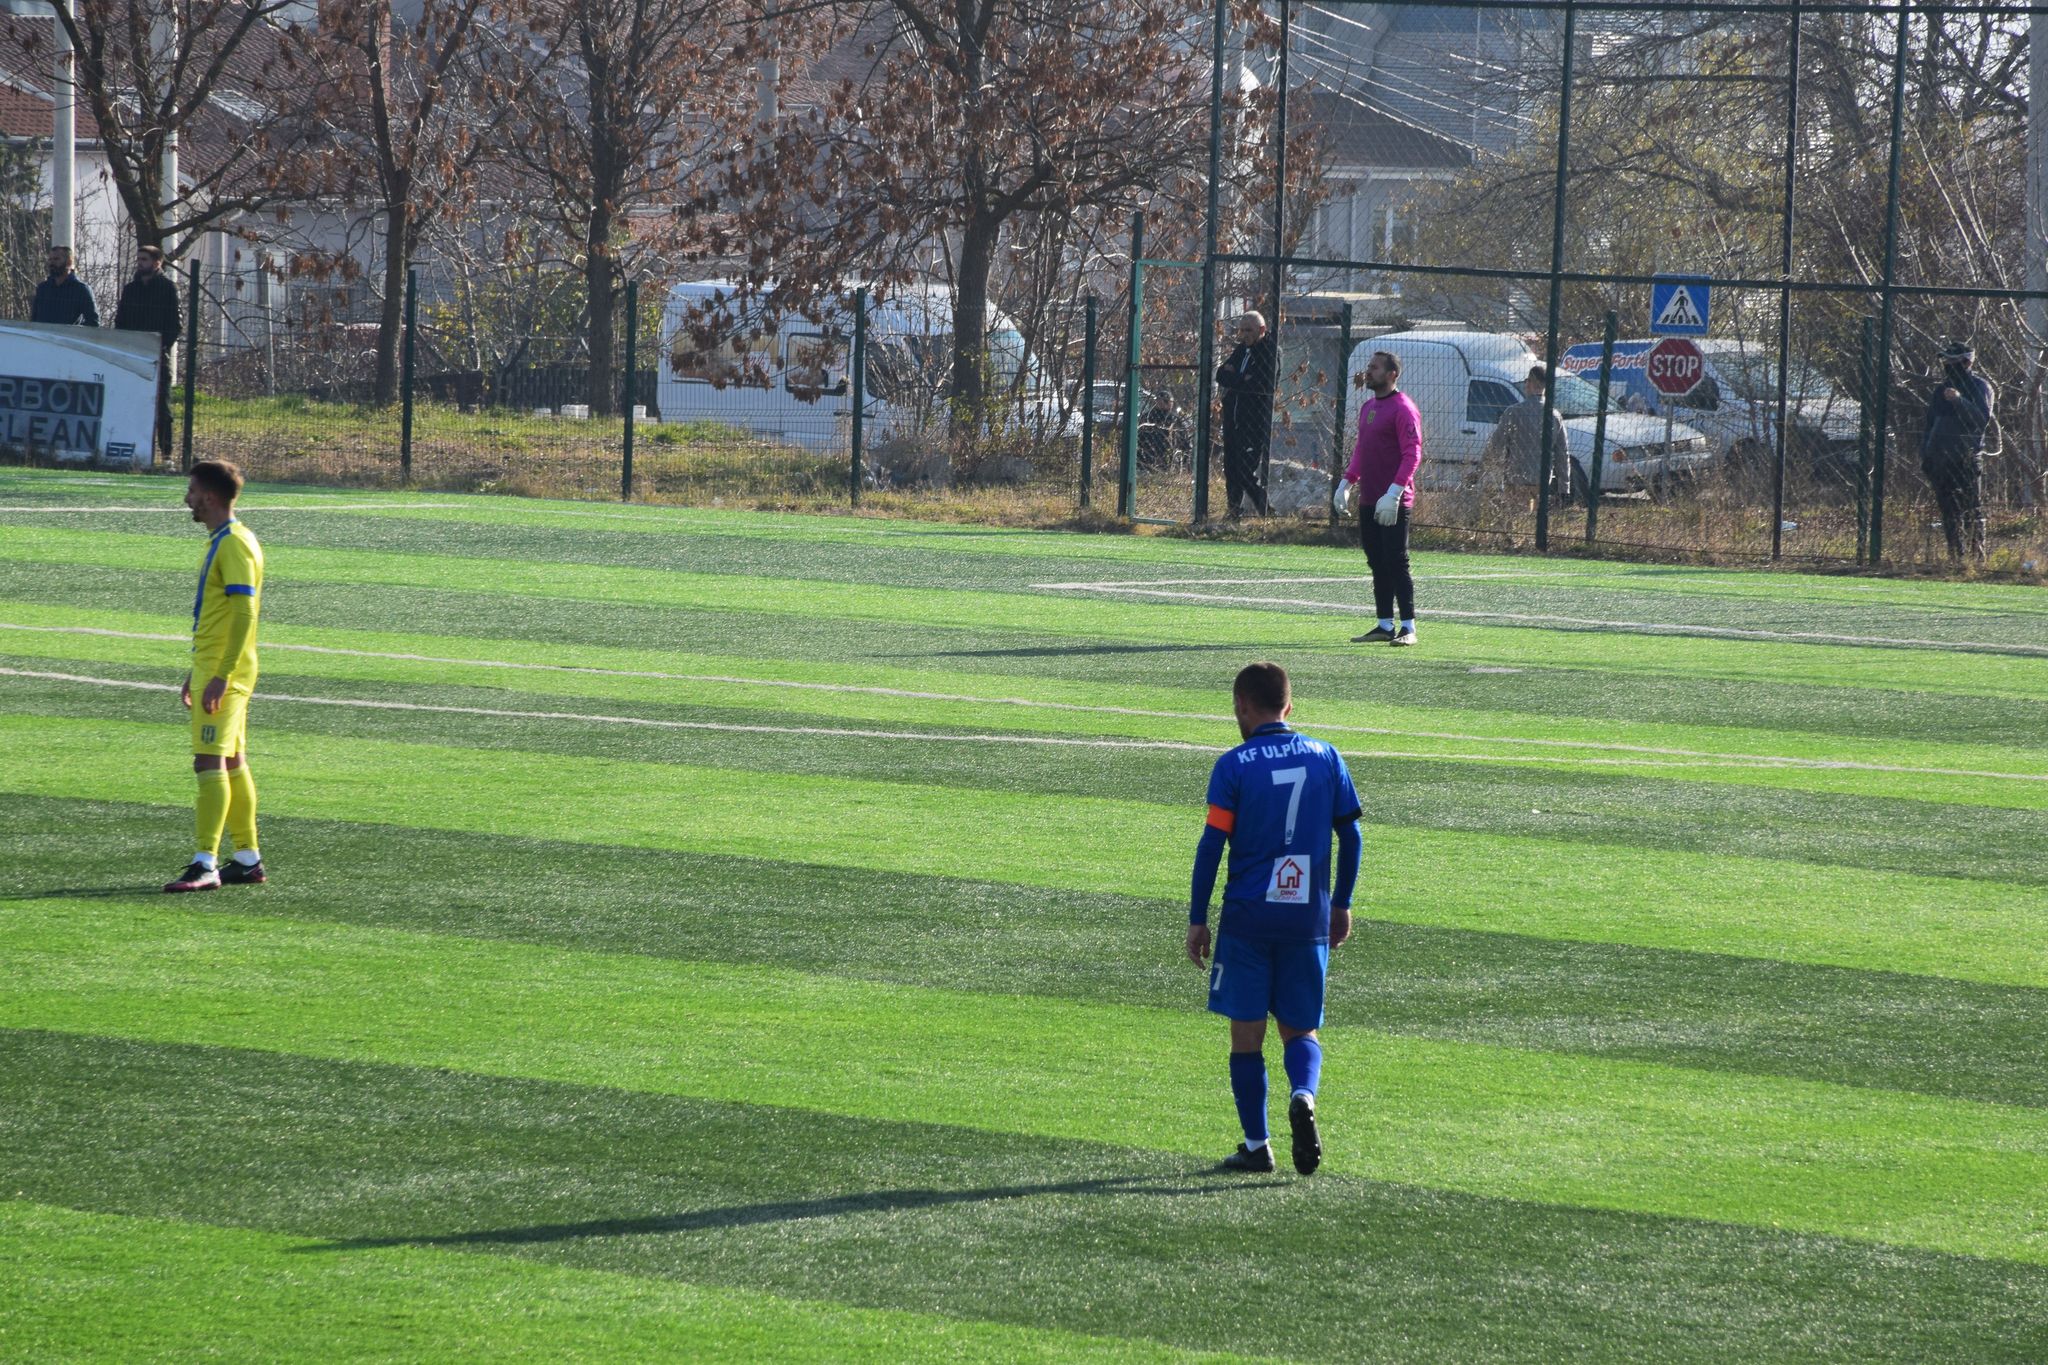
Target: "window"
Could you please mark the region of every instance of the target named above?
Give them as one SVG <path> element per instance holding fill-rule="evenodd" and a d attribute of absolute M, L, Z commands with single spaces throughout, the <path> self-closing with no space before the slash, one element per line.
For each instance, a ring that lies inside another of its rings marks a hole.
<path fill-rule="evenodd" d="M 847 394 L 849 387 L 846 338 L 819 333 L 792 333 L 787 340 L 784 377 L 786 391 L 801 401 L 814 402 L 822 396 Z"/>
<path fill-rule="evenodd" d="M 769 388 L 774 344 L 774 336 L 748 330 L 712 339 L 686 325 L 675 332 L 667 359 L 672 372 L 679 380 L 708 383 L 718 389 L 732 386 Z"/>
<path fill-rule="evenodd" d="M 1474 379 L 1469 385 L 1467 420 L 1476 423 L 1497 424 L 1505 410 L 1519 401 L 1519 396 L 1509 385 L 1493 380 Z"/>

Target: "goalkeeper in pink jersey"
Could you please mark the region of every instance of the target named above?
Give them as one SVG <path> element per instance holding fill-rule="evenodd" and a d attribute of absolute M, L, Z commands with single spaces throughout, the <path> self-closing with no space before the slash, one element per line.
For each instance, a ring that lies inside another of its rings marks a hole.
<path fill-rule="evenodd" d="M 1371 397 L 1361 406 L 1357 441 L 1349 464 L 1332 500 L 1333 516 L 1343 516 L 1355 486 L 1364 486 L 1367 498 L 1384 487 L 1369 510 L 1359 509 L 1360 540 L 1372 575 L 1378 623 L 1354 642 L 1416 645 L 1414 593 L 1408 546 L 1415 480 L 1423 456 L 1419 414 L 1414 402 L 1396 387 L 1401 367 L 1396 356 L 1383 351 L 1373 353 L 1363 374 Z"/>

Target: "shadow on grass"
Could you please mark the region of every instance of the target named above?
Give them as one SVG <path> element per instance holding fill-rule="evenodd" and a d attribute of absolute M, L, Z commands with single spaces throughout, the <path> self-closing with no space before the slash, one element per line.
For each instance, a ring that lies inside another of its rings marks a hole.
<path fill-rule="evenodd" d="M 1031 1185 L 996 1186 L 957 1190 L 913 1189 L 882 1190 L 823 1198 L 710 1208 L 689 1213 L 631 1218 L 611 1218 L 433 1235 L 347 1238 L 294 1248 L 299 1253 L 337 1252 L 415 1246 L 531 1245 L 574 1241 L 588 1238 L 634 1236 L 728 1229 L 868 1213 L 909 1211 L 955 1204 L 990 1203 L 1038 1197 L 1076 1195 L 1113 1195 L 1170 1198 L 1285 1186 L 1296 1182 L 1280 1179 L 1250 1181 L 1212 1168 L 1195 1174 L 1216 1177 L 1198 1184 L 1178 1183 L 1161 1177 L 1133 1175 Z"/>
<path fill-rule="evenodd" d="M 991 658 L 1014 657 L 1048 657 L 1179 652 L 1202 652 L 1207 653 L 1240 651 L 1245 647 L 1240 644 L 1218 642 L 1194 644 L 1098 644 L 945 651 L 934 651 L 912 655 L 897 655 L 888 657 L 907 658 L 934 657 Z"/>
<path fill-rule="evenodd" d="M 0 903 L 54 899 L 116 899 L 129 897 L 142 898 L 158 897 L 162 895 L 160 884 L 150 883 L 129 883 L 119 885 L 91 887 L 64 887 L 17 891 L 0 889 Z"/>

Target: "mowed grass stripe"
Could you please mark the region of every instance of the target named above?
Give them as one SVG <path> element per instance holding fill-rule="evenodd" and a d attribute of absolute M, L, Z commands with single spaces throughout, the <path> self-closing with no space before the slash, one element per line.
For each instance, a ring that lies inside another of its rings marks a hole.
<path fill-rule="evenodd" d="M 595 864 L 588 848 L 546 841 L 270 817 L 263 824 L 275 876 L 261 891 L 209 898 L 204 911 L 399 928 L 597 951 L 778 967 L 874 981 L 1031 995 L 1110 1004 L 1186 1008 L 1193 971 L 1180 954 L 1182 907 L 1178 902 L 687 853 L 607 848 Z M 1364 921 L 1330 981 L 1329 1022 L 1389 1033 L 1745 1071 L 2012 1104 L 2048 1106 L 2048 1077 L 2039 1064 L 2048 992 L 1942 979 Z M 183 815 L 155 807 L 0 795 L 0 826 L 19 831 L 14 857 L 0 872 L 0 895 L 55 914 L 75 904 L 162 909 L 154 877 L 176 860 Z M 734 886 L 748 887 L 746 914 L 734 914 Z M 601 878 L 564 872 L 601 865 Z"/>
<path fill-rule="evenodd" d="M 482 1256 L 408 1245 L 360 1248 L 343 1255 L 310 1254 L 306 1236 L 63 1209 L 18 1201 L 0 1202 L 0 1347 L 16 1359 L 133 1361 L 139 1359 L 563 1359 L 742 1358 L 751 1360 L 1120 1361 L 1242 1360 L 1248 1357 L 1177 1350 L 1162 1344 L 816 1302 L 635 1274 L 582 1269 L 513 1256 Z"/>
<path fill-rule="evenodd" d="M 706 531 L 651 540 L 644 532 L 589 520 L 575 526 L 539 526 L 449 518 L 415 521 L 332 516 L 250 513 L 255 522 L 272 525 L 298 549 L 370 550 L 471 558 L 666 570 L 959 591 L 1016 592 L 1020 583 L 1123 583 L 1142 571 L 1084 558 L 958 553 L 941 541 L 905 547 L 871 537 L 863 544 L 814 542 L 798 526 L 782 538 L 735 536 Z M 2048 652 L 2048 613 L 1914 609 L 1889 601 L 1827 601 L 1768 593 L 1728 599 L 1708 591 L 1645 593 L 1579 578 L 1561 580 L 1531 569 L 1459 573 L 1455 567 L 1424 581 L 1433 617 L 1471 613 L 1618 620 L 1713 631 L 1854 635 L 1889 644 L 1961 641 Z M 1360 564 L 1355 550 L 1331 548 L 1307 575 L 1270 567 L 1195 571 L 1164 564 L 1150 574 L 1155 587 L 1131 589 L 1140 595 L 1323 600 L 1333 593 L 1355 606 Z M 139 521 L 132 514 L 66 518 L 60 529 L 189 537 L 189 530 L 170 517 Z"/>
<path fill-rule="evenodd" d="M 890 729 L 867 729 L 803 713 L 611 703 L 606 714 L 578 710 L 589 702 L 474 689 L 265 676 L 255 703 L 264 728 L 348 738 L 411 742 L 872 781 L 901 782 L 909 769 L 921 785 L 1051 796 L 1093 797 L 1109 791 L 1183 811 L 1200 796 L 1220 747 L 1210 723 L 1207 743 L 946 729 L 899 718 Z M 1373 824 L 1410 830 L 1451 830 L 1569 840 L 1596 847 L 1717 852 L 1740 847 L 1744 856 L 2038 886 L 2048 885 L 2048 781 L 2010 806 L 1937 804 L 1928 790 L 1906 800 L 1797 790 L 1793 773 L 1780 785 L 1670 781 L 1671 769 L 1554 767 L 1539 760 L 1484 761 L 1481 746 L 1465 746 L 1462 762 L 1351 751 L 1349 764 Z M 162 724 L 174 695 L 160 670 L 97 664 L 95 674 L 51 674 L 0 654 L 0 685 L 14 714 Z M 1986 800 L 2030 785 L 2012 782 L 1970 792 Z"/>
<path fill-rule="evenodd" d="M 1256 634 L 1330 648 L 1341 625 L 1371 611 L 1365 585 L 1355 585 L 1356 611 L 1134 604 L 1053 593 L 958 591 L 841 584 L 812 580 L 341 550 L 316 550 L 280 545 L 266 557 L 272 575 L 360 587 L 454 590 L 533 597 L 777 614 L 797 618 L 984 628 L 991 622 L 1041 635 L 1106 636 L 1137 642 L 1178 643 L 1196 629 L 1207 637 Z M 1672 673 L 2048 699 L 2048 672 L 2036 657 L 1648 636 L 1626 632 L 1532 631 L 1441 621 L 1433 627 L 1475 661 L 1620 668 L 1651 666 Z M 140 571 L 174 571 L 195 558 L 197 543 L 145 535 L 20 529 L 0 544 L 0 559 Z"/>
<path fill-rule="evenodd" d="M 243 502 L 249 517 L 310 502 L 337 510 L 358 502 L 365 510 L 357 520 L 427 523 L 437 537 L 451 534 L 451 526 L 573 531 L 581 537 L 650 536 L 730 553 L 733 545 L 766 544 L 771 554 L 793 546 L 827 546 L 840 555 L 865 551 L 931 560 L 934 555 L 1008 561 L 1133 565 L 1159 573 L 1319 575 L 1357 570 L 1358 554 L 1349 537 L 1321 546 L 1212 542 L 1169 536 L 1109 536 L 872 518 L 578 503 L 443 493 L 361 493 L 252 484 Z M 2048 607 L 2033 588 L 2001 583 L 1956 583 L 1617 563 L 1422 551 L 1414 559 L 1423 580 L 1456 583 L 1484 574 L 1502 587 L 1551 583 L 1577 591 L 1629 591 L 1699 602 L 1714 598 L 1768 604 L 1788 600 L 1809 611 L 1828 603 L 1858 610 L 1922 610 L 2002 616 L 2048 616 Z M 129 488 L 134 505 L 155 505 L 172 525 L 184 515 L 158 484 Z M 88 504 L 111 500 L 112 487 L 63 490 L 63 501 Z M 136 528 L 132 515 L 110 528 Z"/>
<path fill-rule="evenodd" d="M 494 642 L 407 637 L 395 647 L 319 643 L 287 630 L 263 652 L 266 691 L 305 691 L 305 680 L 357 680 L 406 686 L 416 698 L 474 688 L 472 705 L 591 711 L 629 702 L 766 712 L 881 725 L 1165 740 L 1221 746 L 1235 739 L 1230 718 L 1215 713 L 1216 692 L 1159 688 L 1143 696 L 1102 702 L 1103 692 L 1036 688 L 1030 678 L 933 677 L 889 669 L 887 683 L 862 684 L 826 676 L 786 679 L 784 663 L 722 656 L 638 656 L 639 667 L 617 673 L 573 671 L 583 652 L 507 649 Z M 1325 700 L 1301 705 L 1295 720 L 1355 754 L 1443 755 L 1566 769 L 1606 765 L 1680 780 L 2048 809 L 2048 753 L 2013 748 L 1867 741 L 1712 727 L 1628 727 L 1551 721 L 1524 727 L 1502 718 Z M 181 638 L 138 639 L 19 619 L 37 614 L 0 604 L 0 662 L 19 670 L 47 660 L 87 672 L 114 662 L 149 671 L 110 675 L 137 678 L 181 673 L 188 657 Z M 1032 695 L 1043 690 L 1099 700 L 1069 701 Z M 143 635 L 174 636 L 159 620 Z"/>
<path fill-rule="evenodd" d="M 423 1070 L 3 1032 L 0 1045 L 26 1101 L 0 1108 L 0 1170 L 36 1199 L 319 1235 L 304 1257 L 357 1257 L 398 1240 L 842 1302 L 1158 1338 L 1314 1359 L 1553 1361 L 1557 1359 L 2038 1359 L 2048 1307 L 2048 1274 L 2036 1268 L 1763 1230 L 1483 1199 L 1336 1176 L 1221 1182 L 1192 1160 L 1125 1148 Z"/>
<path fill-rule="evenodd" d="M 198 910 L 66 907 L 7 912 L 0 926 L 11 983 L 0 1005 L 0 1026 L 461 1070 L 1125 1145 L 1200 1157 L 1232 1142 L 1218 1023 L 1200 1010 L 1195 978 L 1184 1011 L 1122 1007 L 847 981 L 808 973 L 597 954 L 393 931 L 262 920 L 217 920 Z M 1468 1193 L 1803 1230 L 1931 1250 L 2048 1264 L 2048 1112 L 1782 1079 L 1388 1036 L 1342 1027 L 1327 1029 L 1324 1112 L 1331 1170 Z"/>
<path fill-rule="evenodd" d="M 1734 737 L 1790 730 L 1875 746 L 1953 743 L 2038 750 L 2048 744 L 2039 704 L 2025 699 L 1712 678 L 1641 668 L 1563 669 L 1533 657 L 1508 665 L 1473 657 L 1469 640 L 1460 649 L 1402 652 L 1255 634 L 1209 635 L 1190 619 L 1186 636 L 1172 645 L 1033 636 L 995 629 L 932 627 L 901 620 L 880 631 L 867 622 L 809 619 L 795 635 L 788 616 L 414 589 L 363 590 L 300 580 L 265 595 L 265 639 L 307 627 L 384 634 L 397 622 L 416 632 L 507 642 L 501 647 L 553 649 L 555 659 L 589 658 L 588 650 L 673 645 L 675 658 L 701 652 L 768 660 L 802 657 L 781 667 L 841 671 L 848 679 L 899 670 L 935 676 L 1030 678 L 1036 684 L 1139 694 L 1170 680 L 1218 696 L 1247 657 L 1274 657 L 1286 663 L 1304 702 L 1400 706 L 1408 715 L 1493 713 L 1492 723 L 1508 729 L 1624 732 L 1643 724 L 1711 732 L 1732 721 Z M 37 604 L 56 625 L 152 617 L 189 600 L 190 571 L 154 573 L 86 568 L 58 575 L 0 561 L 0 597 Z M 1427 727 L 1463 732 L 1471 726 L 1455 721 Z M 1341 627 L 1329 640 L 1348 641 Z M 446 648 L 417 651 L 445 657 Z"/>
<path fill-rule="evenodd" d="M 1183 894 L 1197 814 L 1137 801 L 983 791 L 967 802 L 956 788 L 348 739 L 270 730 L 250 755 L 272 813 L 768 858 L 779 861 L 965 877 L 1165 899 Z M 1588 846 L 1547 839 L 1365 827 L 1368 847 L 1401 851 L 1403 876 L 1370 883 L 1359 911 L 1386 920 L 1929 974 L 2021 986 L 2048 985 L 2048 920 L 2039 888 L 1716 855 Z M 190 777 L 168 758 L 182 744 L 183 726 L 0 716 L 0 791 L 85 799 L 113 792 L 172 807 L 190 801 Z"/>
<path fill-rule="evenodd" d="M 442 1072 L 40 1034 L 0 1035 L 24 1102 L 0 1107 L 0 1172 L 29 1197 L 105 1210 L 231 1222 L 320 1238 L 303 1256 L 357 1257 L 399 1241 L 805 1297 L 1330 1360 L 1843 1359 L 2035 1360 L 2048 1311 L 2048 1273 L 2039 1268 L 1724 1225 L 1485 1199 L 1345 1178 L 1220 1180 L 1184 1157 L 1091 1144 Z"/>

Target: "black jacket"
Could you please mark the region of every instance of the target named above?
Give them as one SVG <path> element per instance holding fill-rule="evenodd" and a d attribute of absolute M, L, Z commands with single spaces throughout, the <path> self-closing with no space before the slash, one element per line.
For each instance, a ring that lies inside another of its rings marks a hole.
<path fill-rule="evenodd" d="M 114 319 L 115 329 L 157 333 L 165 350 L 174 344 L 182 334 L 179 297 L 176 285 L 165 271 L 160 269 L 147 276 L 137 276 L 123 287 Z"/>
<path fill-rule="evenodd" d="M 1954 401 L 1943 397 L 1941 388 L 1936 388 L 1929 398 L 1922 447 L 1922 461 L 1944 455 L 1972 455 L 1982 450 L 1986 433 L 1991 423 L 1993 398 L 1988 382 L 1975 373 L 1952 374 L 1945 377 L 1944 387 L 1955 387 L 1958 395 Z"/>
<path fill-rule="evenodd" d="M 1276 348 L 1273 337 L 1269 333 L 1254 344 L 1238 344 L 1216 373 L 1216 382 L 1221 390 L 1225 421 L 1232 424 L 1263 424 L 1269 421 L 1275 384 Z"/>
<path fill-rule="evenodd" d="M 61 280 L 47 278 L 37 284 L 34 294 L 30 322 L 42 324 L 100 326 L 100 321 L 93 296 L 88 286 L 73 273 L 69 273 Z"/>

